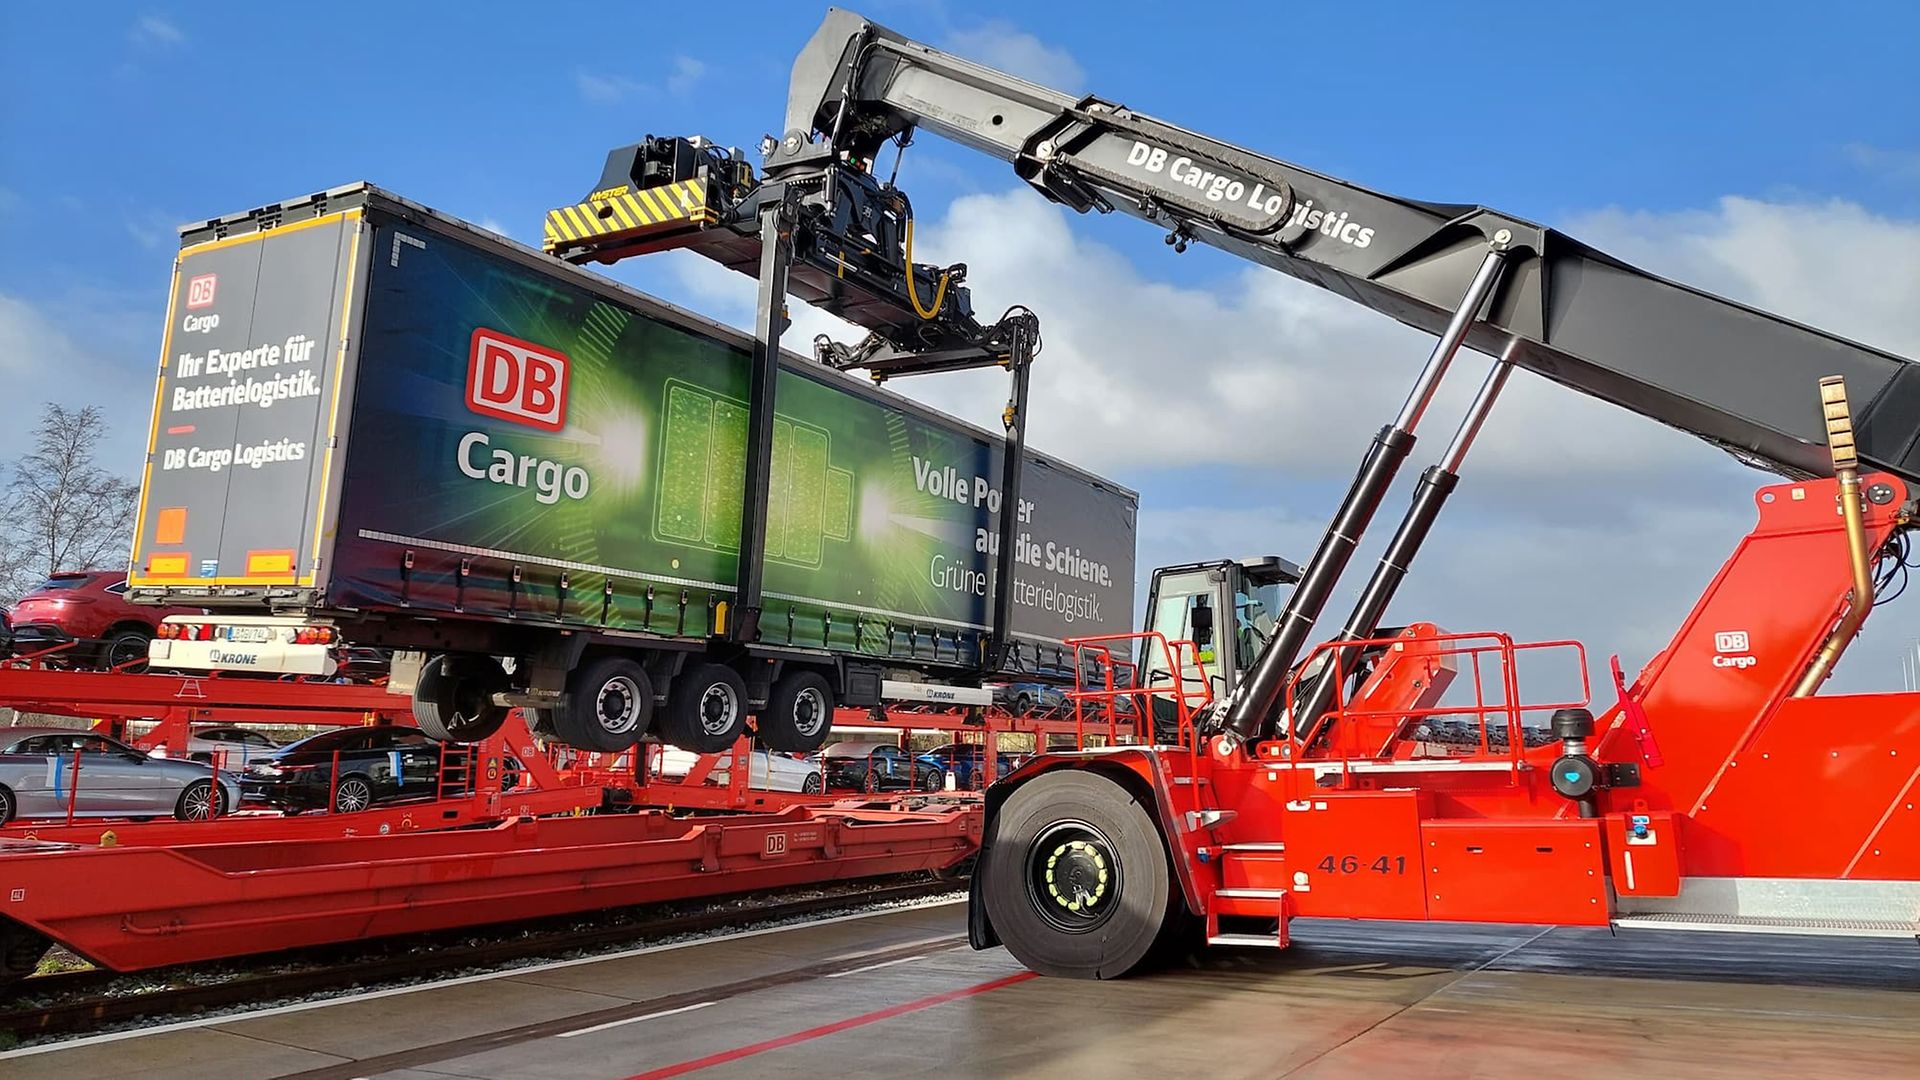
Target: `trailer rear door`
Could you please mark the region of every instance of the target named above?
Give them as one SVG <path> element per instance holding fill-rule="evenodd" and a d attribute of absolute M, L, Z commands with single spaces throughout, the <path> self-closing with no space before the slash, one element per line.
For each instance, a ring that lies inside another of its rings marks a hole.
<path fill-rule="evenodd" d="M 135 534 L 131 581 L 139 587 L 301 587 L 314 585 L 322 553 L 324 496 L 338 466 L 328 448 L 335 442 L 362 212 L 353 209 L 184 247 L 176 267 L 155 401 L 154 421 Z"/>

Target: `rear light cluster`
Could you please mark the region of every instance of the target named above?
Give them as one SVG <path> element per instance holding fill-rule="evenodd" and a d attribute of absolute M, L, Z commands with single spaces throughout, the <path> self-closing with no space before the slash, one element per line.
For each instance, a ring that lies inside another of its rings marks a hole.
<path fill-rule="evenodd" d="M 217 626 L 212 624 L 175 623 L 169 622 L 159 625 L 156 636 L 168 640 L 195 641 L 212 641 L 216 640 L 260 643 L 252 635 L 259 628 L 249 627 Z M 299 645 L 331 645 L 339 641 L 335 628 L 328 626 L 307 626 L 296 628 L 271 628 L 266 631 L 266 639 Z"/>

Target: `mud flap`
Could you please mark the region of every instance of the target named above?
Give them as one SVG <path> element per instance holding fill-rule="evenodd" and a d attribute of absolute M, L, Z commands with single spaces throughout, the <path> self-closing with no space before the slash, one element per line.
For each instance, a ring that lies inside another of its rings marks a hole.
<path fill-rule="evenodd" d="M 977 857 L 969 879 L 969 889 L 967 923 L 968 939 L 971 949 L 982 950 L 995 947 L 1001 944 L 988 916 L 982 892 L 981 877 L 985 859 Z"/>

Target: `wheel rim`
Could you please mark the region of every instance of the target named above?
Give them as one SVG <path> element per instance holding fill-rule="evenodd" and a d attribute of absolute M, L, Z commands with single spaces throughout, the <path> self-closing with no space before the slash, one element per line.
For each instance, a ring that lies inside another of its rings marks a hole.
<path fill-rule="evenodd" d="M 216 815 L 218 811 L 219 797 L 212 785 L 206 782 L 199 782 L 189 787 L 183 797 L 184 818 L 191 821 L 205 820 Z"/>
<path fill-rule="evenodd" d="M 641 695 L 637 683 L 629 677 L 620 676 L 607 680 L 601 687 L 595 701 L 595 715 L 600 728 L 608 734 L 623 735 L 631 733 L 638 725 Z"/>
<path fill-rule="evenodd" d="M 935 772 L 929 772 L 923 780 L 923 790 L 930 791 L 935 791 L 940 790 L 943 786 L 943 778 L 942 774 Z"/>
<path fill-rule="evenodd" d="M 0 823 L 5 823 L 11 819 L 13 812 L 13 808 L 10 795 L 3 791 L 0 791 Z"/>
<path fill-rule="evenodd" d="M 827 713 L 824 694 L 816 687 L 803 688 L 795 697 L 791 718 L 794 731 L 803 738 L 810 738 L 819 733 L 826 719 Z"/>
<path fill-rule="evenodd" d="M 145 641 L 123 638 L 116 640 L 110 645 L 108 655 L 108 667 L 115 667 L 146 657 Z"/>
<path fill-rule="evenodd" d="M 738 710 L 738 698 L 733 688 L 725 683 L 712 683 L 703 691 L 700 701 L 700 723 L 705 734 L 718 736 L 728 733 L 735 727 Z"/>
<path fill-rule="evenodd" d="M 1041 833 L 1031 845 L 1026 862 L 1027 891 L 1036 910 L 1053 927 L 1065 933 L 1087 933 L 1105 924 L 1119 906 L 1122 884 L 1121 867 L 1111 842 L 1096 828 L 1081 820 L 1057 821 Z"/>
<path fill-rule="evenodd" d="M 341 812 L 356 812 L 366 809 L 371 800 L 371 791 L 365 782 L 351 779 L 341 783 L 336 791 L 335 802 L 336 809 Z"/>
<path fill-rule="evenodd" d="M 823 787 L 822 779 L 816 775 L 809 775 L 803 782 L 802 792 L 806 794 L 820 794 Z"/>

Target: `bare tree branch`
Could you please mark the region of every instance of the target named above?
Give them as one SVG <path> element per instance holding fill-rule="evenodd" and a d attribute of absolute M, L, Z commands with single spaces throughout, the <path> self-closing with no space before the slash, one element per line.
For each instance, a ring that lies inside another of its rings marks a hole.
<path fill-rule="evenodd" d="M 105 420 L 96 405 L 73 408 L 49 402 L 34 436 L 32 449 L 9 467 L 4 499 L 0 504 L 0 600 L 12 601 L 39 584 L 49 574 L 63 570 L 118 568 L 128 557 L 138 494 L 138 483 L 109 473 L 94 464 L 94 450 L 105 434 Z"/>

